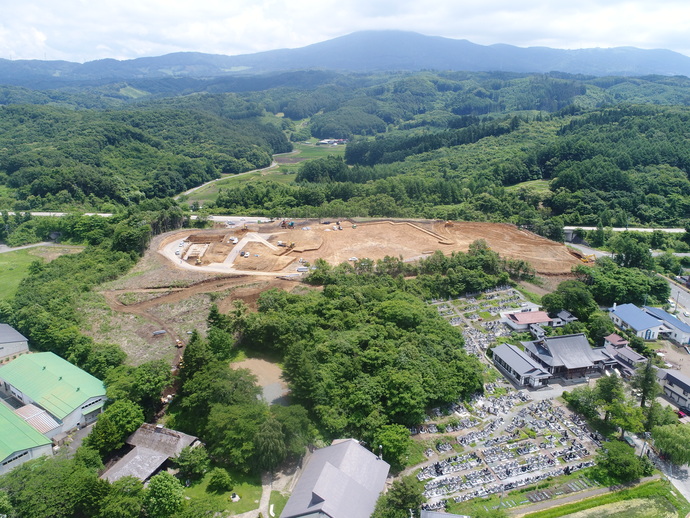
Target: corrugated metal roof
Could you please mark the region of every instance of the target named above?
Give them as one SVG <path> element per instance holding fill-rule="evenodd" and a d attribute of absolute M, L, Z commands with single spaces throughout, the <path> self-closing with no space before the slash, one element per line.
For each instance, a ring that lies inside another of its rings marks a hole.
<path fill-rule="evenodd" d="M 10 456 L 14 453 L 33 448 L 46 445 L 51 444 L 51 441 L 42 435 L 28 424 L 2 403 L 0 403 L 0 436 L 0 460 L 3 460 Z"/>
<path fill-rule="evenodd" d="M 368 518 L 373 511 L 378 497 L 384 486 L 389 469 L 389 465 L 353 440 L 345 440 L 314 452 L 307 464 L 292 494 L 280 516 L 284 518 L 309 516 L 320 512 L 332 518 Z"/>
<path fill-rule="evenodd" d="M 661 325 L 658 319 L 648 314 L 633 304 L 629 303 L 630 304 L 623 304 L 610 311 L 637 332 L 648 329 L 660 326 Z"/>
<path fill-rule="evenodd" d="M 687 324 L 679 319 L 675 316 L 670 314 L 662 309 L 648 306 L 644 306 L 645 311 L 652 316 L 669 324 L 677 329 L 682 332 L 686 333 L 690 333 L 690 325 Z"/>
<path fill-rule="evenodd" d="M 41 409 L 34 405 L 30 404 L 21 407 L 14 410 L 14 413 L 21 418 L 40 433 L 42 434 L 46 434 L 60 426 L 45 410 Z"/>
<path fill-rule="evenodd" d="M 105 387 L 101 381 L 51 352 L 44 352 L 25 355 L 21 356 L 0 368 L 0 378 L 13 386 L 49 412 L 58 419 L 63 419 L 90 398 L 105 395 Z"/>
<path fill-rule="evenodd" d="M 0 343 L 9 343 L 14 342 L 27 341 L 27 338 L 22 335 L 12 327 L 8 324 L 0 323 Z"/>

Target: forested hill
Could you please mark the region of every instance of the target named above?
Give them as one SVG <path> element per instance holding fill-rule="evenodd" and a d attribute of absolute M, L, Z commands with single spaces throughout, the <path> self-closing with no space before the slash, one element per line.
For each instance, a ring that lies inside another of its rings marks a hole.
<path fill-rule="evenodd" d="M 122 61 L 106 59 L 81 64 L 62 61 L 18 60 L 0 60 L 0 83 L 18 85 L 43 85 L 46 89 L 79 81 L 109 82 L 167 78 L 206 78 L 310 69 L 343 71 L 359 73 L 432 70 L 469 71 L 496 71 L 526 73 L 545 73 L 553 71 L 601 76 L 614 75 L 638 76 L 651 74 L 672 75 L 690 75 L 690 57 L 667 50 L 646 50 L 628 47 L 567 50 L 542 47 L 522 48 L 504 44 L 485 46 L 462 40 L 429 36 L 403 31 L 363 31 L 296 49 L 282 49 L 244 55 L 230 56 L 185 52 Z"/>
<path fill-rule="evenodd" d="M 171 196 L 226 173 L 237 173 L 270 165 L 272 154 L 289 151 L 293 148 L 280 129 L 246 113 L 239 119 L 214 113 L 212 109 L 193 109 L 172 104 L 114 111 L 74 110 L 46 106 L 14 105 L 0 108 L 0 182 L 11 196 L 0 197 L 0 208 L 21 210 L 80 207 L 92 210 L 114 209 L 114 205 L 126 205 L 146 199 Z"/>
<path fill-rule="evenodd" d="M 203 204 L 207 211 L 274 216 L 371 216 L 506 221 L 522 225 L 559 240 L 562 225 L 683 226 L 690 218 L 690 158 L 686 143 L 690 135 L 690 80 L 683 78 L 598 78 L 573 76 L 470 73 L 408 73 L 352 75 L 323 72 L 301 72 L 272 77 L 256 77 L 256 91 L 248 78 L 241 92 L 227 93 L 217 81 L 203 85 L 209 92 L 178 93 L 180 88 L 194 86 L 187 80 L 166 91 L 167 82 L 157 84 L 155 94 L 120 83 L 94 89 L 44 92 L 14 87 L 0 88 L 0 156 L 0 210 L 77 209 L 109 212 L 144 199 L 169 197 L 216 177 L 269 165 L 271 154 L 290 150 L 292 142 L 329 138 L 350 139 L 344 160 L 330 159 L 303 163 L 295 181 L 286 176 L 222 190 L 216 199 Z"/>

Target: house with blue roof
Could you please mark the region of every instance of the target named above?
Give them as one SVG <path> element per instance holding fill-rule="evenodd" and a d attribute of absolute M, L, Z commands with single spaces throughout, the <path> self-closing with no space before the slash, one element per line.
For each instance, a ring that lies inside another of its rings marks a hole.
<path fill-rule="evenodd" d="M 662 309 L 648 306 L 644 306 L 644 311 L 655 318 L 662 322 L 664 327 L 660 332 L 661 335 L 679 344 L 690 344 L 690 326 L 673 315 L 670 314 Z"/>
<path fill-rule="evenodd" d="M 609 311 L 609 315 L 614 324 L 624 331 L 630 330 L 637 336 L 645 340 L 649 341 L 658 339 L 659 333 L 662 329 L 663 325 L 661 321 L 653 316 L 634 305 L 630 304 L 614 305 Z"/>

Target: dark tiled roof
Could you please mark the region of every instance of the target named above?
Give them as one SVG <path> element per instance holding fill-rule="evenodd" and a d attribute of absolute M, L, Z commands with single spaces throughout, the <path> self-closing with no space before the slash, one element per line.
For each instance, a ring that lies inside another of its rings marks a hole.
<path fill-rule="evenodd" d="M 608 359 L 601 349 L 592 349 L 587 339 L 583 333 L 577 334 L 548 337 L 539 342 L 522 342 L 525 347 L 536 354 L 545 364 L 556 367 L 563 366 L 567 369 L 575 369 L 592 367 L 597 361 L 604 361 Z"/>

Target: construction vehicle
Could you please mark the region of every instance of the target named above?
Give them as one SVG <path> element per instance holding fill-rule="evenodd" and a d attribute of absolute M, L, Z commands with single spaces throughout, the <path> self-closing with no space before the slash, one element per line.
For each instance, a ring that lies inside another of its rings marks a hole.
<path fill-rule="evenodd" d="M 295 242 L 291 242 L 289 246 L 290 249 L 291 247 L 291 249 L 295 247 Z"/>
<path fill-rule="evenodd" d="M 282 228 L 286 228 L 287 226 L 287 222 L 284 218 L 281 222 L 280 227 Z"/>
<path fill-rule="evenodd" d="M 454 225 L 452 221 L 448 220 L 447 220 L 444 225 L 444 227 L 448 228 L 449 227 L 453 227 Z"/>
<path fill-rule="evenodd" d="M 295 228 L 295 224 L 294 221 L 290 221 L 288 224 L 288 228 L 291 230 L 293 230 Z"/>

